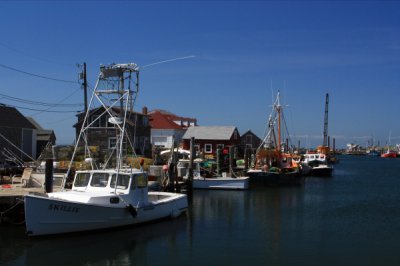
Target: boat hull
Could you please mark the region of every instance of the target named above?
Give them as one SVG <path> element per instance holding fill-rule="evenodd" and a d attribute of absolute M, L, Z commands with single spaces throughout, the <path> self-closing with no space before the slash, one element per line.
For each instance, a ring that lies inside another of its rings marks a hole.
<path fill-rule="evenodd" d="M 193 183 L 192 185 L 194 189 L 217 189 L 238 190 L 245 190 L 249 188 L 249 177 L 240 177 L 236 178 L 228 177 L 224 177 L 208 178 L 198 177 L 200 178 L 195 178 L 193 179 Z"/>
<path fill-rule="evenodd" d="M 250 177 L 250 180 L 251 184 L 262 184 L 266 186 L 298 186 L 303 184 L 303 179 L 300 174 L 299 171 L 287 172 L 277 172 L 265 171 L 259 170 L 261 171 L 250 171 L 247 173 Z"/>
<path fill-rule="evenodd" d="M 57 199 L 34 195 L 25 195 L 25 216 L 27 235 L 34 236 L 56 234 L 87 231 L 119 227 L 143 223 L 169 217 L 174 217 L 178 216 L 187 210 L 187 199 L 186 195 L 178 195 L 174 194 L 168 195 L 164 191 L 159 194 L 154 194 L 153 197 L 161 197 L 162 199 L 157 202 L 138 208 L 123 206 L 105 206 Z"/>
<path fill-rule="evenodd" d="M 333 168 L 329 166 L 321 166 L 317 167 L 312 167 L 310 170 L 310 174 L 311 176 L 320 177 L 330 177 L 332 176 Z"/>
<path fill-rule="evenodd" d="M 390 153 L 385 153 L 381 154 L 381 157 L 384 158 L 397 158 L 397 153 L 393 152 L 388 152 Z"/>

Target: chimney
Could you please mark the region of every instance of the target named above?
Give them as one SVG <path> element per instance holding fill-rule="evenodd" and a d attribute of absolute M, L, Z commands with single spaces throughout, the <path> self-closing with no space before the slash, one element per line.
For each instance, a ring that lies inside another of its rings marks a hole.
<path fill-rule="evenodd" d="M 142 109 L 142 113 L 145 115 L 147 115 L 148 111 L 147 107 L 145 105 Z"/>

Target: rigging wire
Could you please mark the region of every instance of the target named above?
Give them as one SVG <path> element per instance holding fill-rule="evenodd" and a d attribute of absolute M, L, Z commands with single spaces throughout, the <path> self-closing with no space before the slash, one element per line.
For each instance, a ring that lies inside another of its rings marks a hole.
<path fill-rule="evenodd" d="M 41 75 L 36 74 L 21 70 L 15 68 L 2 64 L 0 64 L 0 67 L 14 71 L 28 75 L 44 79 L 60 82 L 69 83 L 74 83 L 72 84 L 80 83 L 77 81 L 65 80 L 61 79 L 53 78 Z"/>

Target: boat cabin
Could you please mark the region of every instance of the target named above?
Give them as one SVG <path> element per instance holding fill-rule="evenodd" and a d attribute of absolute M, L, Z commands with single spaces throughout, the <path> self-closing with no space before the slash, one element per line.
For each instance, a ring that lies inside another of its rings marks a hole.
<path fill-rule="evenodd" d="M 142 204 L 147 204 L 148 200 L 148 179 L 147 174 L 141 171 L 121 171 L 117 172 L 116 170 L 88 170 L 86 171 L 77 171 L 73 183 L 72 191 L 99 194 L 117 194 L 121 197 L 125 198 L 125 195 L 130 198 L 128 202 L 134 202 Z"/>
<path fill-rule="evenodd" d="M 308 154 L 304 154 L 304 160 L 307 162 L 316 160 L 321 161 L 326 161 L 326 159 L 327 159 L 325 154 L 321 153 L 306 153 Z"/>

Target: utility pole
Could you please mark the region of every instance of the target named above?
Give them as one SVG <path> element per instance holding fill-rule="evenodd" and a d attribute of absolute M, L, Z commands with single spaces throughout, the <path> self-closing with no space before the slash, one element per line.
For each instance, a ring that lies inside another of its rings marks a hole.
<path fill-rule="evenodd" d="M 84 101 L 85 113 L 86 113 L 88 109 L 87 102 L 87 79 L 86 68 L 86 64 L 84 61 L 83 66 L 83 81 L 84 97 Z"/>
<path fill-rule="evenodd" d="M 87 77 L 86 68 L 86 64 L 84 61 L 83 66 L 83 69 L 81 73 L 79 73 L 79 80 L 83 80 L 82 85 L 84 92 L 84 110 L 85 114 L 86 114 L 88 110 L 87 95 Z M 82 123 L 82 126 L 80 127 L 84 127 L 87 125 Z M 86 152 L 87 152 L 85 148 L 85 159 L 86 157 Z M 81 67 L 82 65 L 79 65 L 79 64 L 76 66 Z M 85 138 L 87 137 L 86 135 Z"/>
<path fill-rule="evenodd" d="M 80 73 L 79 74 L 79 80 L 82 80 L 82 85 L 84 92 L 84 109 L 85 113 L 86 113 L 88 109 L 87 96 L 87 76 L 86 67 L 86 63 L 83 63 L 83 68 L 82 72 Z M 79 65 L 76 66 L 81 67 L 82 67 L 82 65 L 77 64 Z"/>

